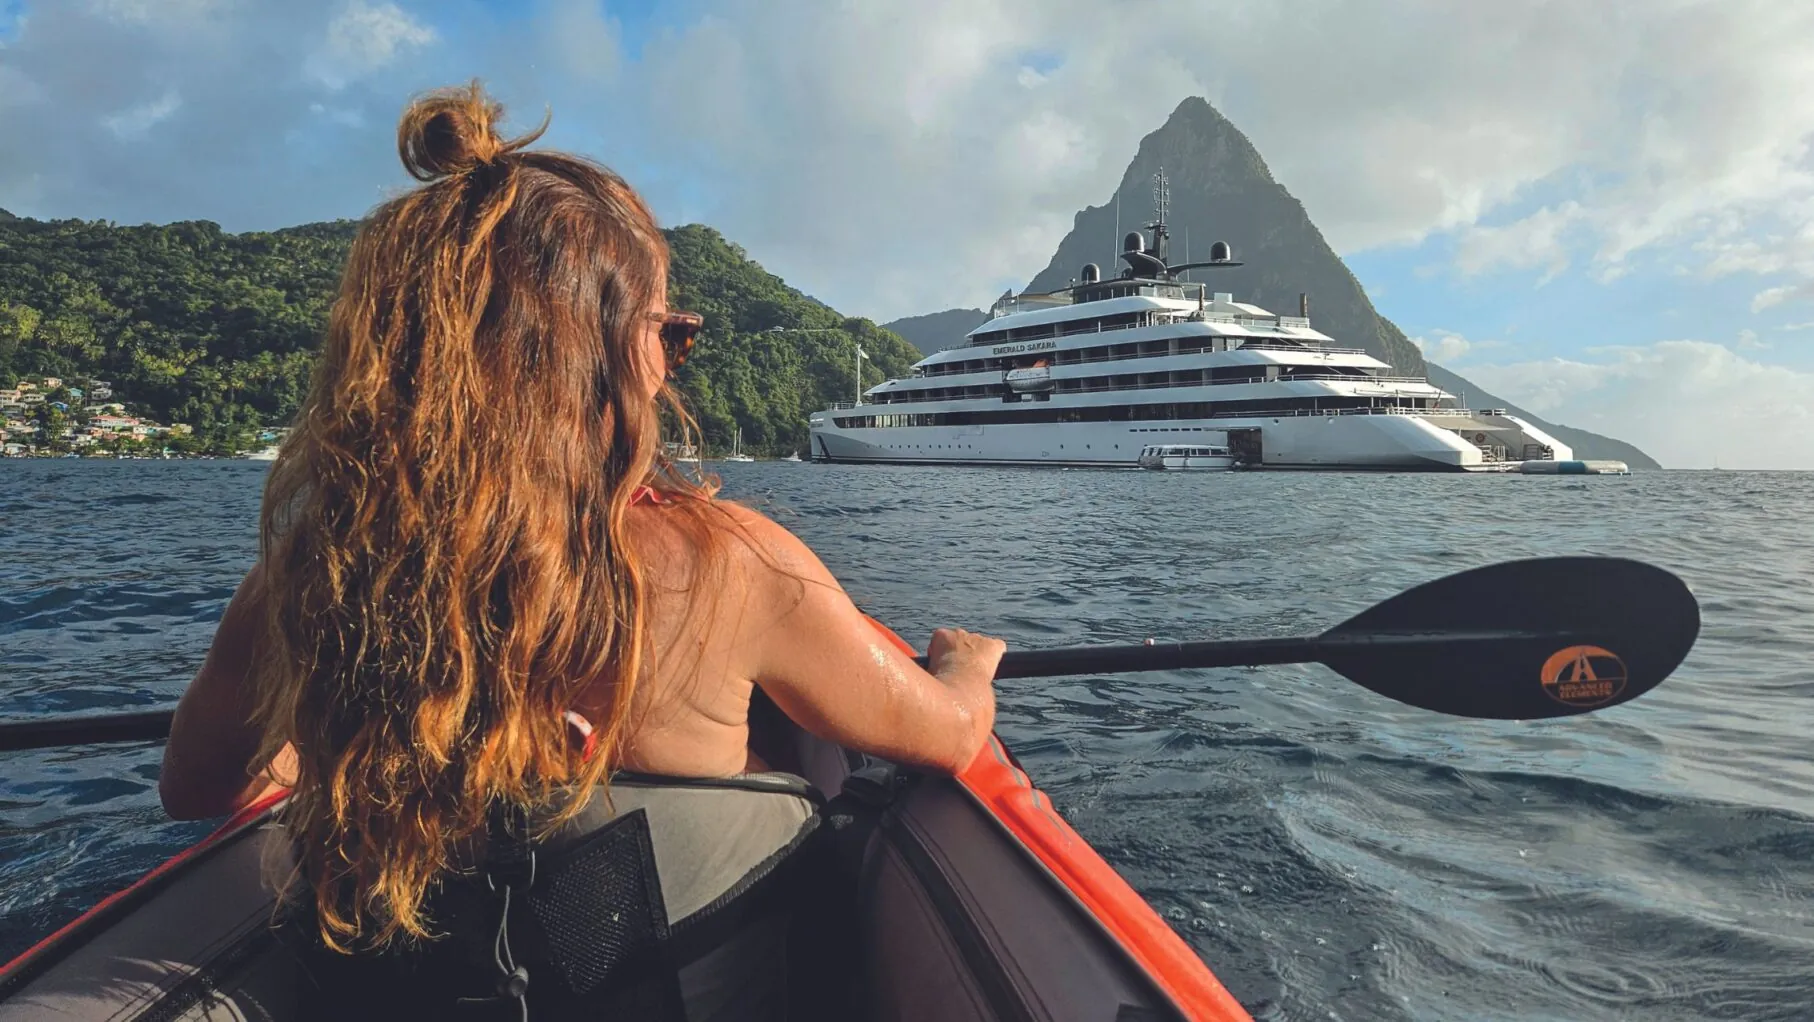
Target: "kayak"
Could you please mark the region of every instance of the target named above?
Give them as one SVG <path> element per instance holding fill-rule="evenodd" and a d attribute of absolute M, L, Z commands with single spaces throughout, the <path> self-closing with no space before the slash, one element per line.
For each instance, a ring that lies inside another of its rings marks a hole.
<path fill-rule="evenodd" d="M 822 793 L 857 792 L 878 811 L 857 850 L 854 916 L 858 920 L 861 998 L 869 1017 L 890 1020 L 1139 1022 L 1178 1019 L 1206 1022 L 1252 1022 L 1249 1015 L 1170 926 L 1068 825 L 997 738 L 955 779 L 907 770 L 821 741 L 786 723 L 798 773 Z M 270 936 L 274 898 L 263 862 L 284 833 L 275 816 L 283 793 L 240 811 L 215 831 L 0 967 L 0 1022 L 91 1020 L 295 1019 L 291 952 Z M 897 635 L 881 630 L 905 651 L 914 652 Z"/>

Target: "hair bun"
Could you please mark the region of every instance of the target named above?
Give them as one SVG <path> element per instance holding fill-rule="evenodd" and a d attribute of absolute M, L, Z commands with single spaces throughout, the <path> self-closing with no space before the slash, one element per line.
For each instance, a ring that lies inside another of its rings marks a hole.
<path fill-rule="evenodd" d="M 427 181 L 467 173 L 531 142 L 542 133 L 547 124 L 520 138 L 504 141 L 496 131 L 504 113 L 502 105 L 487 95 L 477 78 L 466 86 L 444 88 L 416 97 L 404 111 L 398 129 L 399 154 L 407 171 L 418 180 Z"/>

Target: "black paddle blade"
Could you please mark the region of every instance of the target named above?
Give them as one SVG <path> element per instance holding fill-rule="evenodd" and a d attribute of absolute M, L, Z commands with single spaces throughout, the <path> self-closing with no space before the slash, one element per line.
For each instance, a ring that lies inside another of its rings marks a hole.
<path fill-rule="evenodd" d="M 1466 571 L 1421 585 L 1375 606 L 1323 634 L 1317 641 L 1317 659 L 1359 684 L 1391 699 L 1453 715 L 1494 719 L 1536 719 L 1574 715 L 1628 702 L 1658 685 L 1682 662 L 1699 633 L 1699 605 L 1683 580 L 1663 569 L 1625 558 L 1559 557 L 1507 562 Z"/>

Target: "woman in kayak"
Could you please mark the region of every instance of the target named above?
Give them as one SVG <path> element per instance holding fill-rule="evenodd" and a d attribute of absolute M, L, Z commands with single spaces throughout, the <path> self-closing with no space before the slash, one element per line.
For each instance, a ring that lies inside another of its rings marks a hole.
<path fill-rule="evenodd" d="M 379 206 L 354 239 L 311 389 L 266 483 L 259 559 L 228 606 L 203 668 L 181 698 L 159 788 L 169 814 L 190 819 L 230 813 L 279 786 L 293 790 L 283 814 L 299 860 L 292 898 L 311 912 L 325 947 L 364 952 L 435 936 L 430 897 L 507 806 L 552 825 L 575 818 L 617 770 L 684 778 L 733 777 L 768 767 L 752 749 L 749 713 L 757 689 L 804 729 L 839 745 L 909 764 L 955 773 L 981 750 L 992 728 L 999 640 L 950 629 L 932 633 L 930 674 L 879 636 L 812 551 L 780 525 L 677 475 L 662 453 L 661 410 L 691 427 L 669 379 L 702 325 L 699 316 L 668 308 L 667 246 L 644 202 L 611 171 L 578 157 L 524 148 L 541 132 L 506 141 L 494 129 L 502 110 L 475 85 L 415 101 L 400 120 L 400 157 L 423 186 Z"/>

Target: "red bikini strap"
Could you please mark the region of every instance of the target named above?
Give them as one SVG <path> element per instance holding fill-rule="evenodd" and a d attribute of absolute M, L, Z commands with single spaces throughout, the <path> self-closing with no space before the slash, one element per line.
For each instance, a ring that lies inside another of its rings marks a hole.
<path fill-rule="evenodd" d="M 588 719 L 576 711 L 570 710 L 563 714 L 565 721 L 582 737 L 582 762 L 589 762 L 596 752 L 598 741 L 598 736 Z"/>

